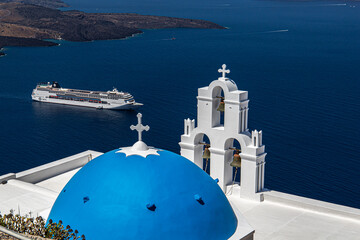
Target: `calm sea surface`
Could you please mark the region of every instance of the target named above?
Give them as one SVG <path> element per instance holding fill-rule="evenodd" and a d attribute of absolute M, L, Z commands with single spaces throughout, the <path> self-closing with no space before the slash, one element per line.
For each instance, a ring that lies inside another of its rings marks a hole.
<path fill-rule="evenodd" d="M 151 125 L 151 130 L 144 134 L 144 141 L 151 145 L 179 152 L 178 143 L 183 130 L 183 118 L 196 118 L 196 102 L 197 88 L 205 86 L 218 77 L 217 69 L 225 62 L 231 70 L 230 76 L 240 88 L 249 91 L 250 104 L 249 129 L 262 129 L 267 152 L 266 179 L 265 184 L 267 188 L 360 208 L 360 130 L 360 3 L 335 2 L 297 2 L 233 0 L 176 0 L 172 1 L 134 0 L 130 1 L 96 0 L 66 0 L 73 8 L 91 12 L 127 12 L 204 19 L 213 21 L 230 29 L 224 30 L 173 29 L 146 31 L 141 35 L 124 40 L 77 43 L 61 41 L 61 46 L 48 48 L 6 48 L 7 57 L 0 58 L 0 175 L 10 172 L 17 172 L 89 149 L 105 152 L 123 146 L 128 146 L 136 141 L 137 134 L 130 131 L 129 126 L 136 123 L 136 112 L 103 111 L 74 107 L 36 103 L 31 101 L 30 94 L 38 81 L 58 81 L 63 87 L 98 90 L 108 90 L 114 87 L 132 93 L 136 100 L 145 104 L 141 110 L 144 123 Z M 168 40 L 174 36 L 176 41 Z"/>

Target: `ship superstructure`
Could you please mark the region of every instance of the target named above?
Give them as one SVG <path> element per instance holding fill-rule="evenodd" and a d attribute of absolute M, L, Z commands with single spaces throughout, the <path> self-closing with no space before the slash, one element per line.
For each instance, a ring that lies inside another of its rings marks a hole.
<path fill-rule="evenodd" d="M 39 83 L 33 91 L 32 94 L 32 100 L 42 102 L 54 103 L 61 104 L 78 106 L 95 108 L 99 109 L 103 109 L 124 110 L 133 109 L 142 106 L 143 104 L 135 102 L 134 98 L 130 93 L 119 91 L 114 87 L 113 90 L 104 92 L 105 91 L 95 91 L 72 89 L 63 88 L 56 82 L 52 83 L 48 82 L 46 83 Z"/>

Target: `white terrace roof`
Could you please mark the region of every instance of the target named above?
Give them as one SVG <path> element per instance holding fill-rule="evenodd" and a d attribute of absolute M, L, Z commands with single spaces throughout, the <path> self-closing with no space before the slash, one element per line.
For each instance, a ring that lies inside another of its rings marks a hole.
<path fill-rule="evenodd" d="M 239 198 L 240 187 L 236 186 L 233 191 L 233 195 L 227 196 L 233 207 L 239 210 L 247 221 L 255 230 L 254 240 L 302 240 L 306 239 L 317 240 L 360 240 L 360 210 L 352 208 L 311 199 L 283 193 L 272 191 L 265 193 L 263 202 L 256 202 Z"/>
<path fill-rule="evenodd" d="M 238 229 L 242 232 L 248 232 L 255 228 L 254 240 L 275 240 L 318 239 L 331 240 L 340 239 L 353 240 L 360 239 L 360 210 L 288 194 L 272 191 L 264 192 L 264 202 L 259 202 L 242 199 L 239 197 L 240 187 L 235 184 L 232 190 L 232 194 L 227 196 L 236 213 L 243 215 L 250 226 L 244 223 L 244 229 Z M 6 181 L 6 184 L 0 184 L 0 210 L 2 214 L 8 213 L 11 208 L 17 214 L 20 208 L 21 215 L 29 214 L 30 210 L 33 217 L 39 215 L 47 217 L 58 194 L 75 173 L 90 160 L 102 154 L 94 151 L 87 151 L 51 163 L 16 174 L 8 174 L 0 177 L 0 183 Z"/>

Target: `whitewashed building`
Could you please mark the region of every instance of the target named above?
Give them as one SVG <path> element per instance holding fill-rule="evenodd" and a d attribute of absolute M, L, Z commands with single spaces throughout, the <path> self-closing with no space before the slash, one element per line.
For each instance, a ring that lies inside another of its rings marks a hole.
<path fill-rule="evenodd" d="M 132 222 L 115 222 L 103 231 L 108 231 L 124 223 L 130 235 L 116 235 L 114 239 L 139 239 L 138 226 L 146 225 L 147 234 L 145 239 L 179 239 L 185 233 L 187 239 L 226 239 L 251 239 L 261 240 L 298 239 L 360 239 L 360 210 L 348 207 L 269 190 L 264 188 L 265 162 L 265 147 L 262 142 L 262 131 L 248 129 L 249 101 L 247 91 L 238 90 L 236 83 L 225 75 L 231 72 L 224 66 L 219 70 L 221 77 L 213 81 L 209 85 L 198 90 L 198 113 L 197 120 L 185 119 L 184 124 L 184 133 L 181 137 L 180 155 L 148 146 L 141 139 L 141 132 L 150 128 L 142 125 L 140 114 L 138 124 L 131 129 L 138 131 L 139 141 L 129 147 L 122 147 L 104 154 L 90 150 L 19 173 L 10 173 L 0 177 L 0 213 L 12 212 L 27 216 L 60 217 L 61 213 L 70 214 L 67 219 L 77 222 L 76 217 L 62 207 L 72 200 L 83 217 L 89 213 L 86 208 L 92 209 L 90 217 L 100 219 L 105 214 L 121 214 L 122 221 L 132 218 Z M 145 170 L 130 172 L 135 161 L 142 161 L 147 172 L 146 181 L 142 177 Z M 223 216 L 227 224 L 216 218 L 213 209 L 224 209 L 228 212 Z M 166 175 L 175 165 L 180 167 L 179 175 Z M 240 181 L 235 181 L 233 167 L 240 168 Z M 210 164 L 209 175 L 202 171 L 207 158 Z M 172 177 L 178 183 L 176 187 L 163 179 Z M 202 220 L 209 221 L 210 225 L 199 230 Z M 233 157 L 239 152 L 238 162 L 234 165 Z M 73 198 L 68 198 L 66 193 L 74 193 Z M 147 165 L 150 160 L 157 164 Z M 139 206 L 131 205 L 139 201 Z M 127 197 L 126 201 L 117 201 Z M 181 176 L 185 181 L 178 181 Z M 86 194 L 81 191 L 85 189 Z"/>

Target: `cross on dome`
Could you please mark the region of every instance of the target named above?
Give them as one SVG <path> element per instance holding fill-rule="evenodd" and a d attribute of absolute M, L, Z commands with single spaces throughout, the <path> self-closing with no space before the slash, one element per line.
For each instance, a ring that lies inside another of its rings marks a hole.
<path fill-rule="evenodd" d="M 136 130 L 138 133 L 138 141 L 130 147 L 126 147 L 122 148 L 118 151 L 115 153 L 124 153 L 127 155 L 125 156 L 137 155 L 141 156 L 145 158 L 149 155 L 160 155 L 157 153 L 159 150 L 152 147 L 148 147 L 147 144 L 142 141 L 142 133 L 144 130 L 147 131 L 151 128 L 147 124 L 146 126 L 142 125 L 142 114 L 138 112 L 137 116 L 138 120 L 138 124 L 136 125 L 131 125 L 130 128 L 132 130 Z"/>
<path fill-rule="evenodd" d="M 229 74 L 230 72 L 230 70 L 228 69 L 226 69 L 226 64 L 223 64 L 222 67 L 222 69 L 218 69 L 218 72 L 221 73 L 222 73 L 222 77 L 218 78 L 224 80 L 226 79 L 226 74 Z"/>
<path fill-rule="evenodd" d="M 147 131 L 151 128 L 147 125 L 146 126 L 142 125 L 142 115 L 143 114 L 139 113 L 137 115 L 138 120 L 138 124 L 136 125 L 131 125 L 130 128 L 132 130 L 134 130 L 138 131 L 138 141 L 142 141 L 142 131 Z"/>

